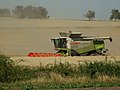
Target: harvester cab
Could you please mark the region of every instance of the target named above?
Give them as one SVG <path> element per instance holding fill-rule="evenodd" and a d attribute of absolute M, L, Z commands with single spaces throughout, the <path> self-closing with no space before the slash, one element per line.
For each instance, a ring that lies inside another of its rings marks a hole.
<path fill-rule="evenodd" d="M 112 41 L 112 38 L 110 37 L 100 37 L 96 36 L 98 37 L 94 36 L 82 36 L 82 33 L 80 32 L 71 32 L 71 31 L 68 33 L 64 32 L 60 32 L 59 35 L 59 37 L 51 39 L 51 40 L 54 44 L 55 50 L 57 50 L 57 53 L 59 53 L 63 56 L 82 56 L 86 55 L 84 56 L 95 55 L 104 55 L 108 49 L 105 49 L 105 45 L 104 40 L 110 39 L 108 40 Z"/>

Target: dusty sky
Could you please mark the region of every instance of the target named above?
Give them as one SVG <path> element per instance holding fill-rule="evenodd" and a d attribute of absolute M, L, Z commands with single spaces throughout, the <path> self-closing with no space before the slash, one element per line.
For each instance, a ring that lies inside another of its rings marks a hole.
<path fill-rule="evenodd" d="M 85 17 L 83 15 L 88 11 L 86 10 L 91 10 L 95 11 L 96 15 L 96 19 L 108 19 L 111 13 L 111 10 L 114 9 L 119 9 L 120 11 L 120 0 L 0 0 L 0 8 L 8 8 L 13 9 L 15 6 L 20 5 L 26 6 L 27 5 L 37 6 L 41 6 L 45 7 L 48 11 L 50 16 L 52 17 L 50 18 L 63 19 L 85 19 Z"/>

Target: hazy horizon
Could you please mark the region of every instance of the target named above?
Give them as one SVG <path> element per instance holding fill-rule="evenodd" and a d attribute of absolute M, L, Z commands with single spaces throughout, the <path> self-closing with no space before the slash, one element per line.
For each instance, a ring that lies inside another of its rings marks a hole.
<path fill-rule="evenodd" d="M 42 6 L 47 9 L 51 18 L 60 19 L 85 19 L 85 17 L 83 16 L 88 10 L 92 10 L 95 11 L 96 15 L 96 19 L 109 19 L 111 12 L 112 9 L 119 9 L 120 11 L 120 0 L 88 0 L 90 1 L 86 0 L 11 0 L 13 1 L 9 0 L 0 0 L 0 8 L 6 8 L 13 9 L 18 5 L 29 6 L 27 5 L 38 6 Z"/>

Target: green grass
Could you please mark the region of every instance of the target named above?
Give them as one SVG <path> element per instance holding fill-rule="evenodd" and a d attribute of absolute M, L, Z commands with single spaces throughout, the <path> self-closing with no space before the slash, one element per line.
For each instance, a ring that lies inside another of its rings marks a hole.
<path fill-rule="evenodd" d="M 53 89 L 76 88 L 80 88 L 95 87 L 114 86 L 120 86 L 120 61 L 106 61 L 108 60 L 97 62 L 87 62 L 87 61 L 81 64 L 80 62 L 78 65 L 74 64 L 71 64 L 67 62 L 66 63 L 56 62 L 53 64 L 49 64 L 45 66 L 40 65 L 39 67 L 35 67 L 19 66 L 15 65 L 15 63 L 8 57 L 2 54 L 0 54 L 0 90 L 30 90 L 49 89 Z"/>

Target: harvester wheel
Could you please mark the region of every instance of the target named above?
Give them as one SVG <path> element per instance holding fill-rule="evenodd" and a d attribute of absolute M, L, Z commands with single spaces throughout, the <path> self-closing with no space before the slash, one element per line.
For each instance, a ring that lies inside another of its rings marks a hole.
<path fill-rule="evenodd" d="M 100 54 L 96 53 L 92 53 L 92 54 L 89 55 L 91 56 L 98 56 Z"/>
<path fill-rule="evenodd" d="M 95 51 L 92 51 L 88 53 L 87 56 L 98 56 L 99 54 L 99 53 Z"/>
<path fill-rule="evenodd" d="M 71 51 L 71 56 L 80 56 L 76 51 L 72 50 Z"/>

